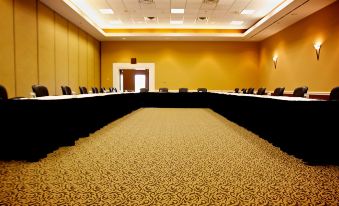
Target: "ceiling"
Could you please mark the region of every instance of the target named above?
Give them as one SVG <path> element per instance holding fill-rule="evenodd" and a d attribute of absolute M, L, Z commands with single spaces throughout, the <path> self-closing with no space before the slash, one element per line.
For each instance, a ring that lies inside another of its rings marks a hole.
<path fill-rule="evenodd" d="M 39 0 L 101 41 L 151 40 L 166 41 L 259 41 L 279 31 L 322 8 L 336 1 L 334 0 Z M 172 12 L 171 9 L 179 9 Z"/>

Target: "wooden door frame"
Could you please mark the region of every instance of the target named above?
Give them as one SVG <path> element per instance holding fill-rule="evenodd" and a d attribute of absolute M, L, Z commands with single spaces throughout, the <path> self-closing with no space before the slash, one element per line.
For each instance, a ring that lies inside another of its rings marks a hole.
<path fill-rule="evenodd" d="M 120 87 L 120 69 L 134 69 L 139 70 L 141 67 L 144 70 L 148 69 L 149 71 L 149 91 L 155 91 L 155 63 L 139 63 L 135 64 L 125 63 L 113 63 L 113 87 L 117 88 L 119 91 Z"/>

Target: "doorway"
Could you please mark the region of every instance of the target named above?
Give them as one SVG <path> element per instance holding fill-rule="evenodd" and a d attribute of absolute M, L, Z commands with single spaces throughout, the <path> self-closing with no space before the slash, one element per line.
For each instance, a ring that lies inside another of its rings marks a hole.
<path fill-rule="evenodd" d="M 138 92 L 140 87 L 141 88 L 148 88 L 150 92 L 151 91 L 155 91 L 155 64 L 153 63 L 139 63 L 135 64 L 125 63 L 113 63 L 113 87 L 117 88 L 120 92 L 122 92 L 126 90 L 131 90 Z M 130 72 L 134 74 L 135 75 L 129 74 L 132 76 L 134 76 L 134 80 L 128 80 L 126 81 L 131 81 L 131 84 L 134 84 L 134 88 L 132 87 L 124 87 L 124 79 L 125 74 L 126 74 L 126 76 L 129 75 L 125 73 L 126 70 L 135 70 L 135 74 L 134 71 Z M 146 75 L 142 76 L 146 70 L 148 73 L 148 79 L 146 79 Z M 142 81 L 143 78 L 145 78 L 145 87 L 141 87 L 143 86 Z M 120 70 L 124 71 L 124 75 L 121 74 Z"/>
<path fill-rule="evenodd" d="M 119 70 L 120 76 L 120 85 L 119 89 L 120 91 L 131 92 L 139 92 L 141 88 L 145 88 L 149 89 L 149 70 L 147 69 L 143 70 L 131 69 L 121 69 Z"/>

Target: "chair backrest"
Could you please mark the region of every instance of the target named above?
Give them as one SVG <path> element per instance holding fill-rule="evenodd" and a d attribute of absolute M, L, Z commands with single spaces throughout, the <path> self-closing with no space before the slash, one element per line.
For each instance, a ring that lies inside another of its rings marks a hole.
<path fill-rule="evenodd" d="M 106 90 L 105 87 L 101 87 L 100 89 L 100 93 L 105 93 Z"/>
<path fill-rule="evenodd" d="M 198 87 L 197 92 L 207 92 L 207 88 L 199 88 Z"/>
<path fill-rule="evenodd" d="M 6 88 L 4 86 L 0 85 L 0 99 L 8 99 L 8 96 Z"/>
<path fill-rule="evenodd" d="M 239 88 L 235 88 L 234 91 L 234 93 L 239 93 Z"/>
<path fill-rule="evenodd" d="M 308 87 L 306 86 L 302 86 L 304 87 L 299 87 L 295 88 L 294 93 L 293 91 L 293 96 L 296 97 L 304 97 L 304 96 L 307 92 L 308 91 Z"/>
<path fill-rule="evenodd" d="M 159 92 L 163 93 L 167 93 L 168 92 L 168 88 L 159 88 Z"/>
<path fill-rule="evenodd" d="M 70 87 L 68 86 L 61 86 L 63 96 L 64 95 L 72 95 L 72 91 Z"/>
<path fill-rule="evenodd" d="M 254 94 L 254 88 L 250 88 L 247 90 L 247 94 Z"/>
<path fill-rule="evenodd" d="M 38 97 L 49 96 L 49 93 L 47 87 L 46 87 L 42 85 L 32 85 L 32 90 L 35 94 L 37 98 Z"/>
<path fill-rule="evenodd" d="M 148 88 L 140 88 L 140 93 L 147 93 L 149 91 Z"/>
<path fill-rule="evenodd" d="M 179 93 L 187 93 L 188 92 L 188 88 L 179 88 Z"/>
<path fill-rule="evenodd" d="M 275 89 L 272 95 L 273 96 L 283 96 L 284 94 L 285 87 L 279 87 Z"/>
<path fill-rule="evenodd" d="M 97 87 L 92 87 L 92 93 L 99 93 L 99 91 Z"/>
<path fill-rule="evenodd" d="M 266 88 L 259 88 L 257 92 L 257 95 L 265 95 Z"/>
<path fill-rule="evenodd" d="M 87 88 L 85 87 L 80 86 L 79 88 L 80 92 L 80 94 L 88 94 Z"/>
<path fill-rule="evenodd" d="M 331 91 L 330 95 L 329 100 L 335 101 L 339 101 L 339 86 L 334 88 L 331 90 Z"/>
<path fill-rule="evenodd" d="M 246 88 L 242 88 L 244 89 L 241 89 L 241 92 L 245 94 L 246 94 L 247 89 Z"/>

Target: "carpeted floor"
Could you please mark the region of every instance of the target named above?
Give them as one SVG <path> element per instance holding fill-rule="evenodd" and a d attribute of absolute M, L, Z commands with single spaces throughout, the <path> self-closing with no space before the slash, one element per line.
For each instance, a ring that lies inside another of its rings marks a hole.
<path fill-rule="evenodd" d="M 297 159 L 284 153 L 264 140 L 207 109 L 165 109 L 149 108 L 139 110 L 112 123 L 89 137 L 81 139 L 72 147 L 63 147 L 36 163 L 16 162 L 0 162 L 0 205 L 141 205 L 305 205 L 339 205 L 339 166 L 307 166 Z"/>

